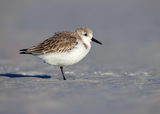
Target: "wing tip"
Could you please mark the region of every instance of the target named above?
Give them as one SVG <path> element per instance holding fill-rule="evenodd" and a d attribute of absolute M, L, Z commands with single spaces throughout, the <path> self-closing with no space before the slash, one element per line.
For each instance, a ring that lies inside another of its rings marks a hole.
<path fill-rule="evenodd" d="M 20 54 L 31 54 L 31 53 L 26 51 L 29 49 L 22 49 L 18 51 L 21 51 Z"/>
<path fill-rule="evenodd" d="M 18 51 L 27 51 L 29 49 L 21 49 Z"/>

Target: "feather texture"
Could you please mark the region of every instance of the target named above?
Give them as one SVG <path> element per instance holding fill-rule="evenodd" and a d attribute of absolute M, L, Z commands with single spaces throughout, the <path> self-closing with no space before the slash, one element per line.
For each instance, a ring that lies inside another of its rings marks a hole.
<path fill-rule="evenodd" d="M 51 53 L 63 53 L 68 52 L 74 48 L 74 47 L 78 42 L 78 40 L 82 40 L 81 39 L 77 33 L 72 31 L 64 31 L 66 32 L 61 32 L 55 33 L 55 35 L 54 36 L 47 39 L 41 43 L 28 49 L 23 49 L 19 50 L 23 52 L 20 52 L 20 54 L 36 54 Z"/>

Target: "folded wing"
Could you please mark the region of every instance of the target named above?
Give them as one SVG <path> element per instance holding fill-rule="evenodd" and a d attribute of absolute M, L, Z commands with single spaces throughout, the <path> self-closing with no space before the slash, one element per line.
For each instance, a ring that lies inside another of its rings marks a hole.
<path fill-rule="evenodd" d="M 41 43 L 28 49 L 21 49 L 20 52 L 21 50 L 20 54 L 37 54 L 52 53 L 63 53 L 68 52 L 73 49 L 76 44 L 77 44 L 77 40 L 74 35 L 72 35 L 68 32 L 61 32 L 57 33 L 52 37 L 48 39 L 47 39 Z"/>

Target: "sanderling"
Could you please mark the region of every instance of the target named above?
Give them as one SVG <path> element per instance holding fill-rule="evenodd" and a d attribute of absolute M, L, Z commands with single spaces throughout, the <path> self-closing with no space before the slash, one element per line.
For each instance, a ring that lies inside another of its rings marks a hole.
<path fill-rule="evenodd" d="M 38 57 L 44 61 L 46 63 L 51 64 L 49 65 L 59 66 L 61 70 L 62 75 L 64 80 L 66 80 L 66 79 L 63 72 L 63 67 L 72 65 L 78 62 L 85 57 L 90 50 L 91 46 L 90 42 L 93 41 L 102 45 L 102 43 L 93 38 L 93 34 L 91 30 L 87 28 L 83 27 L 81 28 L 80 28 L 75 31 L 70 31 L 56 32 L 54 36 L 47 39 L 41 43 L 30 48 L 26 49 L 21 49 L 20 52 L 21 50 L 20 54 L 30 54 Z"/>

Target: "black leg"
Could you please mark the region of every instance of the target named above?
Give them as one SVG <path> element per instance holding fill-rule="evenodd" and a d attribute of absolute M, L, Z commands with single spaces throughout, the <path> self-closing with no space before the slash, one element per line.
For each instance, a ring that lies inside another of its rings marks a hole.
<path fill-rule="evenodd" d="M 60 67 L 62 75 L 64 80 L 66 80 L 66 79 L 63 72 L 63 67 Z"/>

